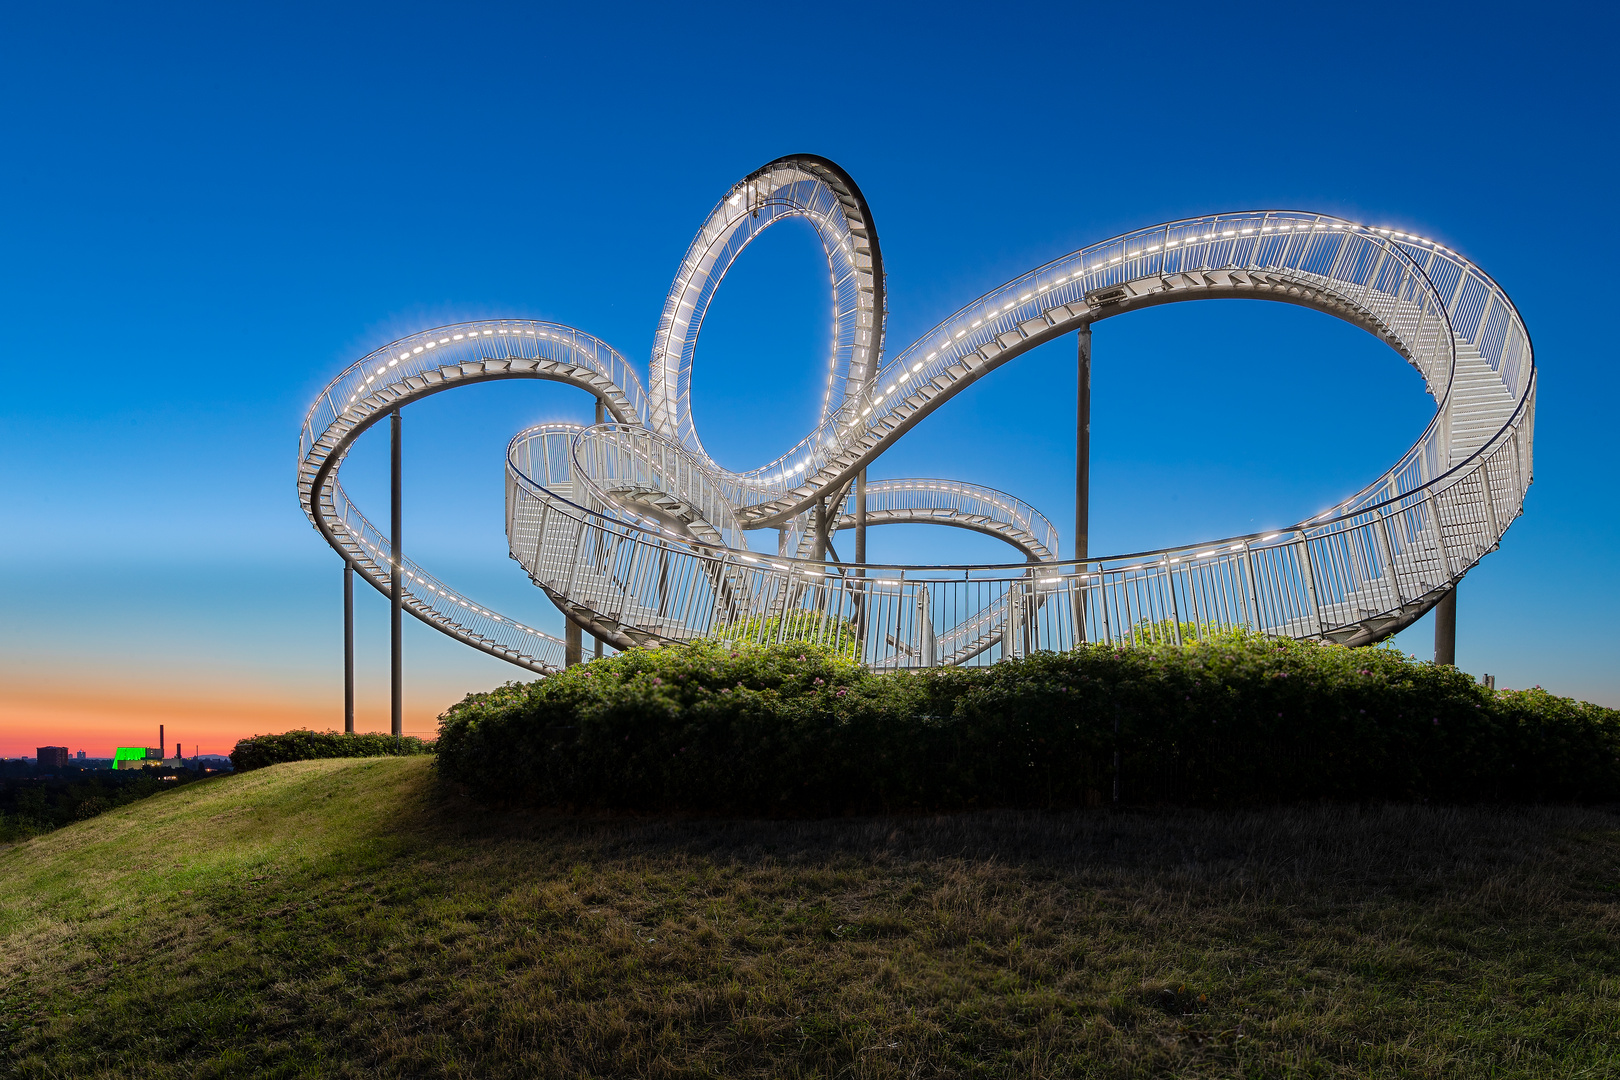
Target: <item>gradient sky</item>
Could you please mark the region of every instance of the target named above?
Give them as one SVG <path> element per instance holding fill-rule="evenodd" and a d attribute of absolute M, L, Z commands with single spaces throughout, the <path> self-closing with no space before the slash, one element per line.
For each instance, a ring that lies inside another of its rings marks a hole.
<path fill-rule="evenodd" d="M 219 753 L 253 732 L 341 725 L 341 564 L 300 514 L 293 486 L 297 425 L 328 379 L 365 352 L 415 330 L 487 315 L 557 319 L 604 337 L 644 368 L 668 279 L 702 217 L 738 177 L 784 153 L 817 152 L 847 167 L 871 202 L 889 273 L 891 351 L 974 297 L 1060 254 L 1140 226 L 1206 213 L 1265 207 L 1313 210 L 1429 235 L 1473 259 L 1507 288 L 1531 329 L 1540 373 L 1535 480 L 1524 516 L 1460 588 L 1458 658 L 1463 669 L 1620 707 L 1614 323 L 1615 19 L 1608 5 L 725 5 L 420 6 L 7 4 L 0 12 L 0 293 L 7 392 L 0 400 L 0 755 L 57 743 L 99 755 L 158 736 Z M 1417 437 L 1433 407 L 1414 372 L 1369 336 L 1316 312 L 1238 302 L 1164 307 L 1098 326 L 1095 345 L 1092 552 L 1122 552 L 1293 523 L 1360 488 Z M 748 467 L 794 443 L 815 420 L 827 331 L 826 272 L 810 232 L 792 221 L 765 234 L 728 277 L 706 324 L 695 377 L 695 412 L 706 444 L 723 464 Z M 586 396 L 551 384 L 494 384 L 444 394 L 406 410 L 406 549 L 427 567 L 495 609 L 560 631 L 561 621 L 507 555 L 501 527 L 502 449 L 522 425 L 590 415 Z M 1067 536 L 1073 513 L 1074 346 L 1065 338 L 1005 367 L 938 411 L 872 468 L 872 477 L 944 475 L 999 486 L 1041 507 Z M 466 692 L 527 675 L 407 620 L 407 731 L 431 734 L 436 715 Z M 386 604 L 368 589 L 359 598 L 359 727 L 387 729 Z M 1011 550 L 959 531 L 875 530 L 873 560 L 1004 561 Z M 358 444 L 345 478 L 374 520 L 386 520 L 385 427 Z M 1398 639 L 1408 652 L 1431 654 L 1428 618 Z"/>

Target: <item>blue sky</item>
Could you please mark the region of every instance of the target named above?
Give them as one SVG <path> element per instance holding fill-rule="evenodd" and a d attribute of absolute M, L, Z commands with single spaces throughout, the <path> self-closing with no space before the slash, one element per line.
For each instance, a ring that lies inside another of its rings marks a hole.
<path fill-rule="evenodd" d="M 1524 516 L 1461 589 L 1457 660 L 1467 670 L 1620 706 L 1612 293 L 1602 282 L 1614 236 L 1615 17 L 1602 5 L 1131 6 L 651 7 L 241 5 L 8 7 L 0 12 L 0 296 L 9 391 L 1 400 L 0 753 L 59 739 L 100 751 L 169 710 L 225 751 L 237 733 L 341 719 L 339 562 L 300 515 L 292 483 L 298 421 L 325 381 L 367 350 L 417 329 L 491 314 L 558 319 L 602 336 L 643 367 L 665 289 L 693 230 L 734 179 L 784 152 L 818 152 L 846 166 L 871 200 L 889 274 L 889 344 L 895 350 L 973 297 L 1057 255 L 1139 226 L 1203 213 L 1262 207 L 1314 210 L 1430 235 L 1478 262 L 1510 292 L 1533 334 L 1541 376 L 1534 483 Z M 1413 372 L 1369 337 L 1324 316 L 1276 304 L 1174 305 L 1096 329 L 1092 551 L 1124 551 L 1290 523 L 1359 488 L 1415 439 L 1432 407 Z M 825 272 L 809 233 L 788 222 L 747 251 L 716 300 L 699 350 L 695 410 L 706 444 L 721 462 L 746 467 L 798 440 L 814 418 L 826 332 Z M 500 523 L 502 447 L 526 423 L 590 415 L 585 396 L 552 385 L 482 386 L 422 403 L 407 414 L 407 541 L 416 558 L 479 599 L 541 625 L 561 624 L 506 554 Z M 1072 523 L 1073 342 L 1059 341 L 1003 369 L 939 411 L 871 470 L 875 476 L 946 475 L 999 486 Z M 427 731 L 447 703 L 521 672 L 411 624 L 408 729 Z M 874 559 L 942 561 L 1005 557 L 989 540 L 910 528 L 873 533 Z M 386 614 L 380 596 L 361 596 L 361 726 L 386 725 Z M 382 432 L 356 448 L 350 486 L 377 519 L 385 517 Z M 1407 651 L 1428 655 L 1427 619 L 1401 636 Z"/>

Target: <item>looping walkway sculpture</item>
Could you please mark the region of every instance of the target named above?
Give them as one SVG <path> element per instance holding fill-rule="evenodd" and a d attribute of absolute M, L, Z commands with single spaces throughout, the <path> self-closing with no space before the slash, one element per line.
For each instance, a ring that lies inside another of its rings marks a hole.
<path fill-rule="evenodd" d="M 506 461 L 506 522 L 511 554 L 572 621 L 619 649 L 704 638 L 826 641 L 878 669 L 983 662 L 1090 641 L 1157 640 L 1229 626 L 1348 644 L 1372 643 L 1408 625 L 1446 596 L 1519 515 L 1531 478 L 1536 375 L 1531 343 L 1518 312 L 1497 284 L 1463 257 L 1428 239 L 1320 215 L 1274 210 L 1215 215 L 1144 228 L 1059 258 L 973 301 L 897 353 L 885 352 L 883 261 L 871 213 L 853 179 L 826 159 L 802 155 L 777 159 L 741 180 L 715 206 L 681 262 L 658 325 L 646 388 L 625 358 L 598 338 L 559 323 L 512 319 L 460 324 L 413 335 L 373 352 L 336 377 L 309 410 L 301 434 L 297 484 L 305 511 L 333 547 L 371 584 L 387 594 L 394 558 L 388 538 L 347 499 L 338 477 L 345 454 L 361 432 L 411 401 L 472 382 L 518 378 L 555 380 L 587 390 L 601 402 L 605 423 L 539 426 L 514 437 Z M 1114 557 L 1061 561 L 1056 528 L 1034 509 L 1002 491 L 946 480 L 888 480 L 865 486 L 862 516 L 854 478 L 916 423 L 973 382 L 1036 346 L 1117 315 L 1160 304 L 1215 298 L 1265 299 L 1314 308 L 1368 330 L 1416 367 L 1437 404 L 1436 416 L 1400 460 L 1328 512 L 1287 529 Z M 705 452 L 691 415 L 691 376 L 701 321 L 725 274 L 749 242 L 776 221 L 804 217 L 819 236 L 833 278 L 833 342 L 819 424 L 788 452 L 750 472 L 724 470 Z M 404 558 L 398 560 L 405 610 L 456 639 L 542 675 L 563 666 L 562 641 L 476 603 Z M 836 533 L 863 523 L 928 522 L 976 530 L 1006 540 L 1026 561 L 996 566 L 913 567 L 825 561 Z M 780 529 L 776 556 L 748 550 L 745 531 Z"/>

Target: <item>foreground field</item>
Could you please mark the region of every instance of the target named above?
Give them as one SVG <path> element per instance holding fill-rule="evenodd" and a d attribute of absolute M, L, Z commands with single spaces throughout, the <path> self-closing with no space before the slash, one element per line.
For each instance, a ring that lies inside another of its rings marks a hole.
<path fill-rule="evenodd" d="M 33 1077 L 355 1076 L 1050 1076 L 1595 1077 L 1620 1075 L 1620 812 L 1574 809 L 1328 808 L 1225 813 L 1084 811 L 789 822 L 602 818 L 481 811 L 437 792 L 427 758 L 297 762 L 191 786 L 0 851 L 0 1071 Z"/>

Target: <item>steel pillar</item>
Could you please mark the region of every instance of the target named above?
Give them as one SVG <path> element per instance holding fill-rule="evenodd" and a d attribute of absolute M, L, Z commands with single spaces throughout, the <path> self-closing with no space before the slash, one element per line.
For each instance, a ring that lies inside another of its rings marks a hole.
<path fill-rule="evenodd" d="M 1080 328 L 1077 333 L 1078 350 L 1077 363 L 1078 384 L 1077 399 L 1075 488 L 1076 496 L 1074 547 L 1076 560 L 1083 560 L 1088 556 L 1089 538 L 1089 484 L 1092 330 L 1090 324 Z"/>
<path fill-rule="evenodd" d="M 597 398 L 595 404 L 595 424 L 600 425 L 605 422 L 605 409 L 602 398 Z M 593 634 L 593 659 L 600 659 L 603 655 L 603 640 Z"/>
<path fill-rule="evenodd" d="M 827 504 L 827 499 L 823 497 L 815 502 L 813 519 L 814 537 L 811 559 L 818 562 L 825 561 L 830 533 L 830 516 Z"/>
<path fill-rule="evenodd" d="M 864 467 L 857 475 L 855 483 L 855 547 L 854 560 L 857 566 L 853 572 L 856 577 L 864 580 L 854 595 L 854 603 L 856 619 L 856 636 L 862 656 L 865 652 L 866 620 L 866 595 L 864 591 L 865 565 L 867 558 L 867 536 L 866 471 Z"/>
<path fill-rule="evenodd" d="M 1089 476 L 1091 397 L 1092 328 L 1088 323 L 1077 331 L 1077 403 L 1075 489 L 1076 493 L 1074 547 L 1077 574 L 1085 572 L 1082 564 L 1089 554 Z M 1079 590 L 1075 612 L 1075 641 L 1086 641 L 1085 591 Z"/>
<path fill-rule="evenodd" d="M 1434 664 L 1444 666 L 1455 666 L 1455 656 L 1457 599 L 1457 585 L 1451 589 L 1435 608 L 1435 633 Z"/>
<path fill-rule="evenodd" d="M 583 660 L 582 631 L 579 625 L 565 615 L 565 667 L 577 666 Z"/>
<path fill-rule="evenodd" d="M 402 594 L 402 443 L 401 410 L 395 409 L 391 414 L 391 520 L 390 524 L 391 674 L 391 732 L 396 738 L 403 735 Z"/>
<path fill-rule="evenodd" d="M 855 552 L 854 561 L 858 564 L 864 565 L 867 559 L 867 517 L 866 494 L 866 471 L 864 468 L 857 474 L 855 488 Z M 864 571 L 857 571 L 863 577 Z"/>
<path fill-rule="evenodd" d="M 354 733 L 354 606 L 354 573 L 352 563 L 345 559 L 343 576 L 344 616 L 344 701 L 345 733 Z"/>

